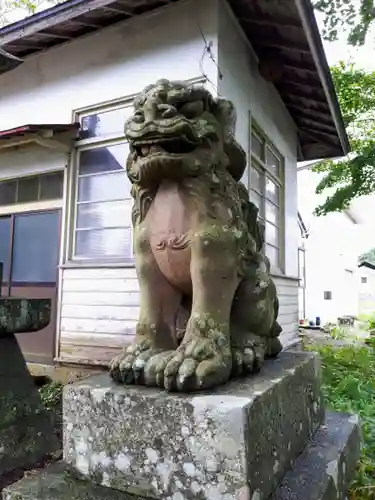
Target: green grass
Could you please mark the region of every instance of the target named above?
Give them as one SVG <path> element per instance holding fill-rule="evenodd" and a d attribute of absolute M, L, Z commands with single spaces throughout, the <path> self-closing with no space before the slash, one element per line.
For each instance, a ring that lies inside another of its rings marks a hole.
<path fill-rule="evenodd" d="M 361 458 L 358 468 L 357 475 L 351 487 L 350 500 L 375 500 L 375 342 L 369 348 L 352 346 L 337 347 L 322 345 L 310 345 L 306 348 L 320 353 L 323 371 L 323 389 L 327 406 L 334 410 L 358 414 L 360 418 L 363 437 L 363 446 Z"/>
<path fill-rule="evenodd" d="M 39 389 L 40 396 L 43 404 L 46 410 L 53 411 L 61 411 L 61 406 L 63 386 L 62 384 L 55 382 L 50 382 Z"/>

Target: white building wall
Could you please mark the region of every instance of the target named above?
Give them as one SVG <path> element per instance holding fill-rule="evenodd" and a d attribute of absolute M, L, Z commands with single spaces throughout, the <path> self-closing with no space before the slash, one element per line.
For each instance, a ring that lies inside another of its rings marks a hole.
<path fill-rule="evenodd" d="M 219 94 L 232 100 L 237 108 L 237 138 L 247 153 L 249 153 L 250 127 L 251 116 L 267 135 L 281 153 L 285 159 L 285 204 L 284 208 L 285 218 L 284 236 L 285 256 L 285 277 L 275 276 L 275 280 L 280 298 L 280 322 L 283 328 L 283 339 L 285 343 L 295 337 L 298 315 L 298 254 L 299 231 L 297 221 L 297 134 L 295 125 L 274 86 L 263 79 L 258 71 L 256 58 L 232 12 L 225 1 L 221 1 L 219 12 L 219 40 L 218 63 L 222 78 L 219 82 Z M 246 172 L 242 181 L 249 187 L 249 177 Z"/>
<path fill-rule="evenodd" d="M 10 128 L 25 123 L 46 123 L 71 122 L 73 110 L 98 103 L 135 94 L 148 84 L 161 78 L 178 79 L 182 80 L 202 76 L 202 70 L 214 83 L 216 79 L 216 67 L 209 58 L 204 58 L 202 66 L 201 61 L 204 50 L 204 44 L 199 26 L 208 41 L 213 43 L 212 49 L 214 56 L 217 52 L 216 17 L 216 0 L 192 0 L 145 15 L 64 44 L 28 59 L 18 68 L 1 76 L 1 90 L 2 128 Z"/>
<path fill-rule="evenodd" d="M 358 268 L 357 272 L 358 288 L 359 292 L 358 297 L 358 314 L 361 316 L 368 316 L 375 317 L 375 270 L 363 266 Z M 361 282 L 363 277 L 367 282 Z"/>

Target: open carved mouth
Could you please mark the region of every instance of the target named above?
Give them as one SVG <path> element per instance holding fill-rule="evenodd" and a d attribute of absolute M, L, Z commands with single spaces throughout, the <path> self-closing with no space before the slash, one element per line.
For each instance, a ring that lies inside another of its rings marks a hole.
<path fill-rule="evenodd" d="M 185 137 L 180 138 L 175 138 L 151 139 L 145 140 L 135 141 L 131 144 L 138 157 L 147 157 L 151 155 L 158 154 L 163 154 L 163 153 L 180 155 L 190 153 L 196 149 L 197 145 L 190 141 Z"/>

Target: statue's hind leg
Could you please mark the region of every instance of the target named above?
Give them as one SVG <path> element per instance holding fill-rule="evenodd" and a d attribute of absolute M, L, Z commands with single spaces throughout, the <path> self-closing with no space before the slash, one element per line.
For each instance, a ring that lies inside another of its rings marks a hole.
<path fill-rule="evenodd" d="M 248 275 L 241 283 L 237 289 L 233 303 L 231 315 L 231 337 L 232 359 L 232 376 L 239 376 L 248 373 L 255 373 L 260 370 L 266 357 L 275 357 L 282 349 L 278 336 L 282 329 L 277 322 L 278 308 L 278 302 L 275 285 L 269 278 L 262 283 L 258 280 L 251 280 Z"/>

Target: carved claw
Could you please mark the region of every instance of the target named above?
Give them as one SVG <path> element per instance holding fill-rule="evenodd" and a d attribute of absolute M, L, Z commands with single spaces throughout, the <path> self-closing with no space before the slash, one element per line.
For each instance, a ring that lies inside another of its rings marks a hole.
<path fill-rule="evenodd" d="M 267 340 L 248 333 L 247 338 L 248 341 L 242 345 L 232 345 L 232 371 L 231 375 L 234 377 L 257 373 L 261 370 L 265 360 L 267 345 Z"/>
<path fill-rule="evenodd" d="M 121 354 L 117 356 L 110 362 L 109 369 L 109 373 L 113 380 L 129 385 L 131 384 L 140 383 L 143 375 L 143 369 L 146 363 L 146 362 L 153 353 L 151 340 L 147 338 L 138 339 L 124 350 Z"/>

